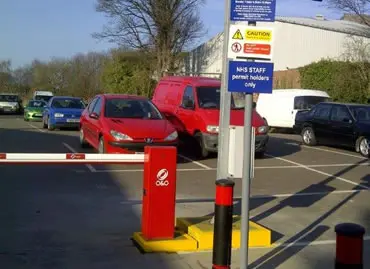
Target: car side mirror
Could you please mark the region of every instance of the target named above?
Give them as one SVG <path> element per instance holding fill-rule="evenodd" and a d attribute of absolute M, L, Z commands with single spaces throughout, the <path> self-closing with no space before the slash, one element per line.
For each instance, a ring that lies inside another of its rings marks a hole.
<path fill-rule="evenodd" d="M 191 100 L 186 100 L 184 101 L 182 106 L 185 108 L 188 108 L 193 109 L 194 107 L 194 102 Z"/>
<path fill-rule="evenodd" d="M 98 114 L 94 112 L 92 112 L 89 116 L 90 118 L 97 119 L 99 118 Z"/>
<path fill-rule="evenodd" d="M 352 123 L 352 120 L 348 118 L 344 118 L 343 121 L 343 122 L 348 123 Z"/>

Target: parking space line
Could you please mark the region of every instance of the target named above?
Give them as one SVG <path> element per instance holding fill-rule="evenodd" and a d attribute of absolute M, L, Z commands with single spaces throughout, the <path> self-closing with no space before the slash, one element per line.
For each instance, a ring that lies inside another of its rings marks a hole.
<path fill-rule="evenodd" d="M 370 188 L 362 184 L 337 176 L 321 171 L 310 167 L 306 165 L 283 158 L 275 156 L 268 154 L 265 155 L 268 156 L 269 156 L 277 159 L 283 161 L 290 163 L 303 168 L 310 171 L 315 172 L 319 174 L 334 178 L 347 183 L 353 185 L 366 189 L 368 189 Z"/>
<path fill-rule="evenodd" d="M 205 169 L 210 170 L 214 169 L 216 168 L 212 168 L 206 165 L 192 159 L 181 154 L 178 154 L 179 157 L 183 158 L 183 159 L 188 161 L 201 167 Z"/>
<path fill-rule="evenodd" d="M 287 193 L 283 194 L 265 195 L 253 195 L 249 198 L 251 199 L 264 199 L 281 198 L 294 197 L 315 196 L 338 195 L 342 194 L 357 193 L 366 192 L 370 190 L 365 189 L 361 189 L 363 190 L 341 190 L 329 192 L 318 192 L 296 193 L 291 194 Z M 199 202 L 197 203 L 206 202 L 214 202 L 214 198 L 188 198 L 190 199 L 182 198 L 178 198 L 180 199 L 176 199 L 176 203 L 190 203 Z M 128 205 L 141 204 L 143 200 L 128 200 L 120 202 L 120 204 L 124 205 Z M 238 200 L 242 200 L 240 196 L 238 196 L 233 198 L 235 204 Z"/>
<path fill-rule="evenodd" d="M 300 146 L 308 149 L 309 149 L 321 151 L 326 152 L 338 154 L 342 155 L 356 158 L 365 160 L 366 158 L 359 155 L 356 155 L 343 152 L 339 151 L 332 150 L 320 148 L 318 147 L 313 147 L 302 145 Z"/>
<path fill-rule="evenodd" d="M 74 153 L 78 153 L 79 152 L 72 147 L 66 143 L 63 142 L 63 145 L 72 152 Z M 85 165 L 89 170 L 90 172 L 95 173 L 96 171 L 96 169 L 90 164 L 85 164 Z"/>
<path fill-rule="evenodd" d="M 41 129 L 38 127 L 32 124 L 27 122 L 28 125 L 33 128 L 41 132 L 46 132 L 46 130 Z"/>

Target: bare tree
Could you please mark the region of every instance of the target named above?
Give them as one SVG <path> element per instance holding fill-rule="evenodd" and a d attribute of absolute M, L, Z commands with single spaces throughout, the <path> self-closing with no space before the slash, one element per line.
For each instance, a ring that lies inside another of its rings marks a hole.
<path fill-rule="evenodd" d="M 360 19 L 362 23 L 370 27 L 370 21 L 369 17 L 370 9 L 370 0 L 328 0 L 328 6 L 331 8 L 341 11 L 354 14 Z"/>
<path fill-rule="evenodd" d="M 156 56 L 157 70 L 160 74 L 165 71 L 172 71 L 175 67 L 177 58 L 180 53 L 190 45 L 192 45 L 204 34 L 205 34 L 198 10 L 205 0 L 98 0 L 96 10 L 107 15 L 110 19 L 110 23 L 104 27 L 102 32 L 93 34 L 94 37 L 100 39 L 107 39 L 124 47 L 152 53 Z"/>

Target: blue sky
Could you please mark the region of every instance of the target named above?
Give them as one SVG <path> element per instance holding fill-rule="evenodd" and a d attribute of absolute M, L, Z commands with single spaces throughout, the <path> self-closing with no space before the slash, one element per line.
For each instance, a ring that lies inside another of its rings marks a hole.
<path fill-rule="evenodd" d="M 95 12 L 95 0 L 0 0 L 0 60 L 11 59 L 13 68 L 29 63 L 36 58 L 40 60 L 48 60 L 52 57 L 69 57 L 78 53 L 85 53 L 91 51 L 105 51 L 116 45 L 96 40 L 91 37 L 92 33 L 101 29 L 106 20 L 104 15 Z M 323 3 L 306 0 L 277 0 L 277 15 L 284 16 L 310 17 L 320 14 L 333 19 L 338 18 L 342 15 L 326 8 Z M 207 0 L 206 5 L 202 8 L 201 15 L 208 32 L 204 39 L 205 41 L 223 30 L 224 0 Z"/>

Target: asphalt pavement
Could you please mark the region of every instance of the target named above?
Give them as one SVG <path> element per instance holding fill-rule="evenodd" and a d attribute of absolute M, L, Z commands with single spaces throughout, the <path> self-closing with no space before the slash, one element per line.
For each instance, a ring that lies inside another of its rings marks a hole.
<path fill-rule="evenodd" d="M 140 230 L 143 165 L 18 165 L 0 164 L 0 267 L 9 269 L 30 268 L 128 268 L 134 266 L 138 268 L 211 268 L 212 252 L 144 255 L 132 245 L 130 238 L 133 232 Z M 255 160 L 255 178 L 252 183 L 251 219 L 273 230 L 275 246 L 268 248 L 250 249 L 250 268 L 333 268 L 335 244 L 334 225 L 343 222 L 355 222 L 370 229 L 370 210 L 369 199 L 370 177 L 369 160 L 348 149 L 331 148 L 323 146 L 312 148 L 301 145 L 299 137 L 285 134 L 271 134 L 267 157 Z M 24 122 L 22 118 L 14 116 L 0 116 L 0 153 L 38 153 L 95 152 L 91 149 L 83 149 L 79 147 L 78 132 L 69 130 L 46 131 L 39 122 Z M 179 151 L 178 162 L 176 216 L 181 217 L 203 216 L 212 214 L 214 206 L 213 201 L 215 191 L 216 157 L 200 161 L 193 157 L 190 149 Z M 241 181 L 236 180 L 234 213 L 240 212 Z M 233 268 L 238 268 L 238 250 L 233 250 Z M 365 249 L 369 251 L 370 230 L 365 237 Z M 370 268 L 368 259 L 365 268 Z"/>

